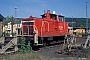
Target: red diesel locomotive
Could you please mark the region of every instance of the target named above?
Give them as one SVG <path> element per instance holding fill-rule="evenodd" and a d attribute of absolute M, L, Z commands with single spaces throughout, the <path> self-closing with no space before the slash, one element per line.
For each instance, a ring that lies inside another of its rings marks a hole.
<path fill-rule="evenodd" d="M 66 21 L 65 23 L 64 16 L 60 15 L 55 15 L 57 14 L 50 13 L 49 9 L 47 12 L 45 12 L 42 16 L 41 14 L 42 18 L 38 18 L 30 16 L 29 18 L 23 18 L 22 21 L 22 34 L 23 36 L 27 36 L 28 40 L 29 40 L 33 43 L 31 44 L 38 45 L 50 44 L 54 42 L 55 43 L 59 42 L 64 41 L 62 38 L 63 36 L 63 39 L 65 35 L 68 34 L 68 24 Z"/>

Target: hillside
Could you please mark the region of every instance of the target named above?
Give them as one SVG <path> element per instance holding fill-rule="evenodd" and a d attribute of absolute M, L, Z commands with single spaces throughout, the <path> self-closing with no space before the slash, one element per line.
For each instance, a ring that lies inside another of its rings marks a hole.
<path fill-rule="evenodd" d="M 68 22 L 69 22 L 69 26 L 72 27 L 73 24 L 73 27 L 86 27 L 86 18 L 65 18 L 65 21 Z M 88 26 L 90 29 L 90 18 L 88 18 Z M 73 23 L 74 24 L 71 23 L 72 21 Z"/>

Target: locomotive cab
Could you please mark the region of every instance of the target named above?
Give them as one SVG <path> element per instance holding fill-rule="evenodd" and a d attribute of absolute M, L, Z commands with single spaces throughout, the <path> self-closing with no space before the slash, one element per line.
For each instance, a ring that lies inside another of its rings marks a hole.
<path fill-rule="evenodd" d="M 46 18 L 50 20 L 58 20 L 58 18 L 56 14 L 51 14 L 50 11 L 46 11 L 48 12 L 46 13 L 42 15 L 41 14 L 42 18 Z"/>

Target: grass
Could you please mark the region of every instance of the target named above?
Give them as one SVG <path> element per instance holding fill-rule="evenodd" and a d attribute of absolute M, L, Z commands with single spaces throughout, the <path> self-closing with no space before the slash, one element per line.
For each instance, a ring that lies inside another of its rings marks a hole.
<path fill-rule="evenodd" d="M 48 58 L 34 53 L 15 53 L 17 54 L 12 54 L 0 56 L 0 60 L 51 60 Z"/>
<path fill-rule="evenodd" d="M 5 54 L 5 55 L 0 55 L 0 60 L 87 60 L 87 59 L 82 59 L 82 58 L 76 58 L 76 57 L 66 57 L 66 58 L 62 58 L 60 57 L 60 58 L 54 58 L 52 57 L 53 58 L 45 57 L 45 56 L 40 55 L 36 53 L 32 53 L 32 51 L 31 52 L 26 52 L 26 53 L 18 52 L 13 54 Z M 83 50 L 83 53 L 85 53 L 86 54 L 86 50 Z M 88 55 L 90 59 L 90 54 Z M 89 52 L 89 51 L 88 52 Z M 89 60 L 89 59 L 88 59 Z"/>
<path fill-rule="evenodd" d="M 66 58 L 51 58 L 47 57 L 34 53 L 16 53 L 14 54 L 4 55 L 0 55 L 0 60 L 80 60 L 81 58 L 68 57 Z"/>

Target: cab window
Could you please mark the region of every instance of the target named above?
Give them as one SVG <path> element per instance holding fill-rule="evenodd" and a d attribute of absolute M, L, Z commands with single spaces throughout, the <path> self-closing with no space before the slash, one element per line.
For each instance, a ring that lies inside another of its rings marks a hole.
<path fill-rule="evenodd" d="M 50 14 L 51 19 L 53 20 L 57 20 L 56 17 L 56 15 L 52 14 Z"/>
<path fill-rule="evenodd" d="M 59 21 L 62 22 L 64 21 L 64 16 L 60 16 L 62 15 L 58 16 Z"/>

